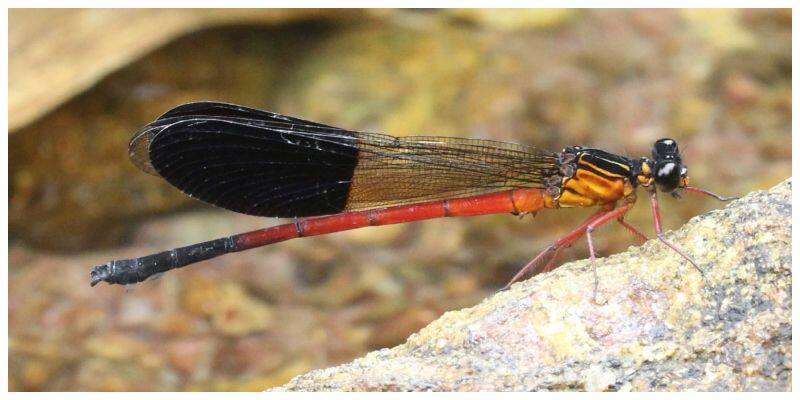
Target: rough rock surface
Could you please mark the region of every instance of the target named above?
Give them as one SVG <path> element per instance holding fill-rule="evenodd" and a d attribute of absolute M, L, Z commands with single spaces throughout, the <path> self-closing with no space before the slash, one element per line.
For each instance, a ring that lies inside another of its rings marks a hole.
<path fill-rule="evenodd" d="M 768 191 L 754 192 L 722 209 L 694 218 L 681 229 L 666 236 L 690 254 L 705 271 L 705 279 L 685 261 L 654 239 L 625 253 L 598 260 L 601 305 L 592 303 L 593 277 L 587 260 L 567 264 L 550 273 L 537 276 L 491 297 L 474 307 L 447 313 L 395 348 L 376 351 L 348 364 L 301 375 L 277 390 L 398 391 L 434 390 L 439 391 L 510 390 L 517 391 L 602 390 L 668 391 L 679 390 L 726 391 L 752 390 L 779 391 L 791 389 L 791 178 Z"/>

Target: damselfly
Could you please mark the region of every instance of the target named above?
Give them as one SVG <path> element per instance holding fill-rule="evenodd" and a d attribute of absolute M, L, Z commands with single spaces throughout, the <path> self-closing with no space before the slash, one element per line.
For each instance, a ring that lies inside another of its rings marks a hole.
<path fill-rule="evenodd" d="M 151 276 L 214 257 L 295 238 L 319 235 L 358 228 L 445 217 L 455 217 L 502 213 L 522 214 L 567 207 L 598 207 L 597 211 L 571 232 L 551 244 L 516 274 L 508 285 L 528 274 L 551 270 L 560 252 L 586 234 L 593 267 L 596 254 L 592 238 L 593 230 L 614 219 L 641 238 L 646 236 L 622 219 L 636 201 L 636 187 L 641 186 L 648 190 L 657 238 L 702 272 L 696 261 L 663 237 L 657 199 L 657 190 L 677 197 L 681 191 L 705 194 L 722 201 L 731 200 L 691 185 L 675 139 L 661 139 L 654 143 L 651 158 L 631 158 L 592 148 L 572 146 L 555 153 L 534 147 L 494 141 L 432 136 L 400 137 L 352 131 L 292 117 L 224 103 L 200 102 L 177 106 L 143 128 L 130 140 L 130 157 L 141 170 L 159 176 L 192 197 L 226 209 L 250 215 L 293 218 L 291 223 L 234 235 L 133 259 L 115 260 L 92 268 L 91 285 L 104 281 L 113 284 L 139 283 Z M 548 254 L 552 259 L 539 268 Z"/>

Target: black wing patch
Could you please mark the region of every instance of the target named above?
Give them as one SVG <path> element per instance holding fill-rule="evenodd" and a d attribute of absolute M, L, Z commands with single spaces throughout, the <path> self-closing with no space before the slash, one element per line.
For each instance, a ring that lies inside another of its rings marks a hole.
<path fill-rule="evenodd" d="M 145 171 L 161 177 L 187 194 L 214 205 L 245 214 L 278 217 L 300 217 L 322 215 L 408 203 L 458 197 L 522 187 L 541 187 L 544 178 L 557 173 L 554 154 L 526 146 L 490 141 L 444 137 L 413 137 L 397 138 L 386 135 L 356 132 L 273 113 L 222 103 L 203 102 L 184 105 L 169 111 L 137 133 L 131 140 L 130 153 L 132 161 Z"/>

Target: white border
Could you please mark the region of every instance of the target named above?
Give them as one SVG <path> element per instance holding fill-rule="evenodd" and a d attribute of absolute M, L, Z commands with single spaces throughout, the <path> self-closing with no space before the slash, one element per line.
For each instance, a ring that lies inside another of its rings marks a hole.
<path fill-rule="evenodd" d="M 736 0 L 722 1 L 696 1 L 680 0 L 669 2 L 606 1 L 601 5 L 591 1 L 538 1 L 534 2 L 514 1 L 363 1 L 311 1 L 287 0 L 261 1 L 230 0 L 224 1 L 194 0 L 190 2 L 160 1 L 147 0 L 93 1 L 88 0 L 65 2 L 50 0 L 19 1 L 11 0 L 3 10 L 2 20 L 5 24 L 1 32 L 4 49 L 2 88 L 5 94 L 2 99 L 4 105 L 0 117 L 8 133 L 8 8 L 75 7 L 120 7 L 125 8 L 168 7 L 213 8 L 222 5 L 229 7 L 251 7 L 258 8 L 266 6 L 278 8 L 315 7 L 335 8 L 340 7 L 485 7 L 524 7 L 535 6 L 544 8 L 553 7 L 638 7 L 667 8 L 694 7 L 737 8 L 787 8 L 793 6 L 791 1 L 762 0 L 757 2 Z M 298 398 L 321 397 L 339 399 L 374 397 L 392 398 L 431 395 L 439 398 L 484 399 L 487 394 L 473 393 L 460 394 L 344 393 L 321 394 L 307 393 L 147 393 L 148 398 L 187 398 L 238 397 Z M 2 345 L 2 358 L 6 361 L 0 369 L 0 390 L 8 392 L 8 291 L 0 299 L 4 316 L 0 321 L 5 341 Z M 107 399 L 111 394 L 99 393 L 10 393 L 8 398 L 38 398 L 47 397 L 63 399 Z M 746 399 L 752 398 L 753 394 L 747 393 L 646 393 L 648 399 L 685 397 L 693 398 L 704 397 Z M 8 182 L 2 184 L 3 219 L 8 227 Z M 585 393 L 551 393 L 545 395 L 563 398 L 595 397 L 601 394 Z M 796 157 L 799 145 L 793 134 L 792 147 L 792 175 L 797 175 L 798 167 Z M 8 134 L 2 136 L 4 164 L 8 178 Z M 761 393 L 759 398 L 790 398 L 791 393 Z M 142 393 L 117 393 L 114 397 L 141 400 Z M 792 124 L 793 132 L 797 132 L 798 124 L 795 111 L 798 107 L 793 95 Z M 8 261 L 8 228 L 6 228 L 3 243 L 3 253 Z M 8 262 L 4 272 L 0 274 L 4 287 L 8 290 Z M 504 397 L 528 398 L 532 394 L 518 393 L 503 393 Z M 629 398 L 642 398 L 642 393 L 622 393 L 612 395 Z M 797 34 L 793 33 L 792 55 L 797 56 Z M 797 281 L 793 280 L 793 298 L 800 296 Z M 793 239 L 793 259 L 798 260 L 797 242 Z M 793 372 L 792 387 L 798 387 L 800 380 Z M 794 238 L 798 238 L 798 229 L 792 216 Z M 800 195 L 793 190 L 793 203 L 797 203 Z M 798 312 L 793 308 L 793 320 L 798 322 Z M 794 80 L 792 86 L 793 93 L 797 93 L 798 85 Z M 793 341 L 792 353 L 797 355 L 797 348 Z M 792 65 L 793 76 L 797 76 L 797 67 Z M 796 8 L 792 12 L 793 19 L 799 15 Z M 798 330 L 793 326 L 793 337 L 797 337 Z"/>
<path fill-rule="evenodd" d="M 797 78 L 798 67 L 794 62 L 800 53 L 798 50 L 798 35 L 793 28 L 792 33 L 792 134 L 792 176 L 798 175 L 799 166 L 798 165 L 798 141 L 796 135 L 798 131 L 798 104 L 796 94 L 799 88 Z M 800 294 L 800 290 L 798 286 L 797 272 L 794 267 L 797 264 L 793 263 L 798 259 L 798 239 L 800 231 L 793 210 L 792 212 L 792 299 L 797 299 Z M 792 371 L 792 387 L 797 388 L 800 383 L 800 379 L 795 371 Z M 798 322 L 800 314 L 792 302 L 792 322 Z M 792 192 L 792 204 L 798 204 L 798 199 L 800 199 L 800 194 L 793 189 Z M 792 345 L 792 354 L 798 354 L 798 349 L 797 342 L 793 340 Z M 792 328 L 792 334 L 793 338 L 798 337 L 798 328 L 793 323 Z M 792 19 L 797 18 L 800 13 L 796 7 L 792 11 Z"/>
<path fill-rule="evenodd" d="M 503 0 L 492 1 L 480 0 L 433 0 L 429 1 L 413 0 L 406 1 L 396 0 L 346 0 L 342 1 L 318 0 L 272 0 L 268 1 L 248 0 L 231 0 L 222 2 L 218 0 L 166 1 L 144 0 L 118 0 L 114 1 L 102 0 L 95 1 L 89 0 L 58 1 L 54 0 L 11 0 L 6 2 L 9 8 L 57 8 L 62 7 L 85 8 L 101 8 L 105 7 L 118 8 L 218 8 L 222 5 L 226 8 L 394 8 L 469 8 L 473 7 L 496 8 L 675 8 L 791 8 L 793 2 L 784 0 L 764 0 L 760 1 L 742 0 L 694 0 L 654 1 L 610 0 L 599 3 L 595 1 L 579 0 L 541 0 L 537 1 Z"/>
<path fill-rule="evenodd" d="M 8 144 L 8 124 L 9 120 L 8 109 L 8 67 L 9 63 L 8 56 L 9 47 L 8 38 L 8 9 L 4 7 L 2 18 L 4 25 L 1 34 L 3 60 L 2 65 L 2 88 L 4 95 L 2 99 L 3 105 L 0 114 L 0 120 L 5 128 L 6 134 L 2 135 L 1 143 L 2 149 L 4 175 L 8 178 L 0 185 L 2 192 L 0 196 L 4 205 L 1 212 L 6 227 L 3 231 L 2 245 L 5 262 L 0 264 L 6 266 L 0 276 L 5 293 L 0 298 L 0 304 L 3 316 L 0 320 L 0 330 L 3 336 L 0 345 L 0 355 L 5 362 L 0 368 L 0 391 L 7 392 L 9 367 L 8 360 L 9 351 L 8 342 L 9 335 L 8 322 L 8 284 L 9 280 L 8 245 L 8 187 L 9 167 Z"/>

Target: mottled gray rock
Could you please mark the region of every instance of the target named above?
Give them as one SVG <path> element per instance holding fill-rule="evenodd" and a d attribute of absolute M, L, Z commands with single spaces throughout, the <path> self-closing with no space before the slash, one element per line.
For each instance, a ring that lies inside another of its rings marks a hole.
<path fill-rule="evenodd" d="M 693 267 L 655 240 L 624 253 L 598 260 L 600 283 L 599 296 L 608 303 L 599 306 L 592 302 L 592 273 L 587 260 L 567 264 L 548 274 L 514 285 L 509 291 L 496 294 L 475 307 L 447 313 L 396 348 L 378 350 L 348 364 L 301 375 L 277 390 L 402 391 L 432 390 L 459 391 L 490 390 L 538 391 L 573 390 L 625 390 L 650 391 L 697 390 L 723 391 L 754 390 L 779 391 L 791 389 L 791 178 L 768 191 L 754 192 L 720 210 L 696 217 L 679 230 L 666 236 L 694 257 L 706 273 L 704 279 Z"/>

